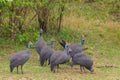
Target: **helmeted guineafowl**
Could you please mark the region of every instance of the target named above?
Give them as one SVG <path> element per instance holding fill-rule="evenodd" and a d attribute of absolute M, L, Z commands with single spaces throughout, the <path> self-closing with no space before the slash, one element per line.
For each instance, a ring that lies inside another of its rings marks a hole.
<path fill-rule="evenodd" d="M 70 59 L 70 55 L 69 54 L 71 51 L 70 47 L 69 49 L 67 44 L 66 46 L 65 44 L 65 50 L 63 51 L 58 51 L 54 52 L 54 53 L 50 58 L 50 65 L 51 71 L 55 72 L 55 67 L 59 66 L 59 64 L 62 64 L 68 62 Z"/>
<path fill-rule="evenodd" d="M 40 58 L 40 62 L 41 66 L 43 66 L 45 61 L 47 61 L 47 59 L 49 63 L 47 64 L 50 64 L 50 58 L 53 53 L 54 53 L 53 44 L 54 40 L 52 38 L 50 41 L 50 46 L 44 46 L 41 51 Z"/>
<path fill-rule="evenodd" d="M 30 49 L 23 51 L 19 52 L 13 55 L 10 59 L 10 72 L 13 72 L 14 68 L 17 67 L 17 74 L 18 72 L 18 67 L 21 66 L 21 71 L 23 75 L 23 71 L 22 68 L 25 63 L 29 60 L 31 51 L 30 48 L 32 44 L 32 42 L 29 42 L 28 44 L 28 48 Z"/>
<path fill-rule="evenodd" d="M 81 44 L 73 44 L 69 45 L 69 48 L 73 49 L 72 50 L 72 51 L 70 54 L 72 58 L 74 55 L 74 54 L 84 51 L 82 50 L 86 50 L 88 48 L 83 48 L 83 46 L 85 42 L 86 36 L 84 34 L 81 39 Z M 59 42 L 64 48 L 66 44 L 67 44 L 65 40 L 62 40 Z"/>
<path fill-rule="evenodd" d="M 71 65 L 73 68 L 73 65 L 80 65 L 81 72 L 82 71 L 84 70 L 85 72 L 84 68 L 88 69 L 91 73 L 92 72 L 94 71 L 92 67 L 93 65 L 93 61 L 87 54 L 80 52 L 82 53 L 78 53 L 74 55 L 72 61 Z"/>
<path fill-rule="evenodd" d="M 46 43 L 42 36 L 43 32 L 42 28 L 41 30 L 40 28 L 40 37 L 38 41 L 36 43 L 36 49 L 40 57 L 40 55 L 41 51 L 44 46 L 46 46 Z"/>

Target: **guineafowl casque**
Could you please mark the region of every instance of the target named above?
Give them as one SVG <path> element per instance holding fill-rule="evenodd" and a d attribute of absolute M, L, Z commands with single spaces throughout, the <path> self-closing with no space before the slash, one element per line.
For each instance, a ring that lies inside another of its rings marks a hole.
<path fill-rule="evenodd" d="M 88 48 L 83 48 L 83 46 L 85 42 L 86 36 L 84 35 L 82 35 L 81 42 L 81 44 L 73 44 L 69 45 L 69 48 L 73 49 L 72 50 L 72 51 L 70 54 L 72 58 L 74 55 L 74 54 L 82 52 L 82 51 L 87 49 Z M 67 44 L 65 40 L 62 40 L 58 42 L 65 48 L 66 43 Z"/>
<path fill-rule="evenodd" d="M 95 70 L 92 68 L 93 64 L 93 60 L 86 54 L 82 52 L 80 53 L 78 53 L 74 55 L 72 61 L 71 65 L 73 68 L 73 65 L 80 65 L 81 72 L 82 71 L 86 72 L 85 71 L 84 68 L 88 69 L 91 73 Z"/>
<path fill-rule="evenodd" d="M 40 55 L 41 51 L 44 46 L 46 46 L 46 43 L 42 36 L 43 32 L 42 28 L 41 30 L 40 28 L 40 37 L 38 41 L 36 43 L 36 49 L 40 57 Z"/>
<path fill-rule="evenodd" d="M 60 63 L 61 64 L 68 62 L 70 59 L 70 55 L 69 54 L 71 51 L 70 47 L 69 49 L 67 44 L 66 46 L 65 44 L 65 50 L 63 51 L 58 51 L 54 52 L 54 53 L 50 58 L 50 65 L 51 71 L 55 72 L 55 67 L 58 67 Z"/>
<path fill-rule="evenodd" d="M 49 63 L 47 64 L 50 64 L 50 58 L 51 56 L 54 52 L 53 46 L 54 40 L 52 38 L 50 41 L 50 46 L 44 46 L 41 51 L 40 58 L 40 62 L 41 66 L 43 66 L 45 61 L 47 61 L 47 59 Z"/>
<path fill-rule="evenodd" d="M 14 68 L 17 67 L 17 74 L 18 72 L 18 67 L 21 66 L 21 72 L 23 75 L 23 71 L 22 68 L 25 63 L 29 60 L 31 51 L 30 48 L 32 44 L 32 42 L 29 42 L 28 45 L 28 50 L 22 51 L 15 54 L 10 58 L 10 72 L 13 72 Z"/>

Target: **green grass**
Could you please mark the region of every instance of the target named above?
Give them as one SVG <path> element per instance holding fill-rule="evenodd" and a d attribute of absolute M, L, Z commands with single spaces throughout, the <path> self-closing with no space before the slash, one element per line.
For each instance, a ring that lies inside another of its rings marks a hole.
<path fill-rule="evenodd" d="M 1 76 L 0 77 L 1 80 L 10 80 L 8 79 L 13 80 L 84 80 L 82 79 L 89 80 L 115 80 L 120 78 L 119 76 L 120 72 L 119 68 L 120 66 L 120 63 L 118 62 L 116 62 L 120 59 L 115 56 L 110 58 L 109 56 L 108 59 L 105 55 L 95 54 L 92 56 L 94 60 L 94 64 L 95 74 L 90 74 L 88 70 L 86 73 L 81 73 L 79 67 L 80 66 L 73 66 L 75 67 L 71 69 L 71 66 L 70 68 L 69 64 L 60 65 L 61 69 L 60 67 L 59 72 L 55 73 L 50 72 L 50 70 L 49 66 L 47 66 L 43 67 L 39 66 L 38 56 L 35 50 L 32 50 L 32 54 L 30 60 L 25 64 L 23 70 L 24 68 L 24 72 L 23 76 L 22 74 L 16 74 L 16 68 L 13 73 L 10 73 L 9 70 L 9 60 L 10 56 L 13 56 L 10 54 L 1 58 L 0 63 L 1 63 L 0 66 L 1 71 L 0 72 Z M 110 65 L 117 66 L 118 68 L 95 68 L 99 66 L 103 66 L 105 65 Z"/>
<path fill-rule="evenodd" d="M 63 16 L 62 27 L 63 27 L 60 33 L 52 35 L 50 34 L 44 34 L 43 36 L 48 45 L 51 38 L 54 38 L 56 41 L 54 45 L 55 50 L 63 50 L 63 48 L 59 45 L 58 41 L 62 39 L 64 39 L 69 43 L 71 44 L 76 43 L 80 44 L 80 38 L 82 34 L 86 34 L 87 38 L 85 43 L 85 47 L 89 47 L 87 48 L 89 49 L 84 52 L 89 55 L 94 61 L 94 66 L 95 74 L 90 74 L 89 70 L 85 73 L 81 73 L 78 65 L 73 67 L 75 68 L 71 68 L 69 63 L 61 65 L 59 66 L 61 67 L 57 73 L 52 73 L 50 70 L 50 66 L 40 67 L 38 59 L 38 55 L 35 49 L 32 49 L 32 53 L 29 61 L 25 64 L 23 68 L 24 70 L 24 74 L 16 74 L 16 68 L 13 73 L 10 73 L 9 66 L 9 58 L 16 52 L 27 49 L 25 44 L 18 44 L 12 41 L 0 38 L 0 80 L 119 80 L 120 78 L 120 52 L 120 27 L 120 23 L 115 22 L 111 21 L 108 17 L 111 15 L 103 15 L 103 14 L 107 13 L 107 10 L 104 12 L 104 8 L 100 8 L 101 9 L 103 9 L 103 11 L 99 10 L 98 12 L 99 8 L 95 6 L 99 6 L 95 3 L 92 7 L 96 7 L 93 11 L 93 8 L 89 7 L 88 3 L 86 7 L 85 4 L 82 8 L 73 6 L 70 9 L 71 12 L 66 13 L 64 17 Z M 32 40 L 34 41 L 38 39 L 39 33 L 35 32 L 36 33 L 30 34 L 32 35 L 26 34 L 33 38 Z M 104 67 L 100 68 L 96 68 L 102 66 L 114 66 L 113 68 L 106 68 Z M 105 5 L 98 4 L 104 7 L 105 7 Z M 20 40 L 19 37 L 18 40 Z M 116 67 L 118 68 L 114 68 L 114 67 Z"/>
<path fill-rule="evenodd" d="M 120 64 L 119 62 L 120 58 L 119 52 L 120 54 L 119 47 L 119 42 L 117 42 L 119 38 L 118 39 L 116 35 L 115 37 L 113 36 L 117 34 L 113 32 L 116 30 L 114 30 L 108 29 L 112 27 L 105 27 L 103 33 L 103 37 L 98 36 L 99 33 L 101 33 L 99 27 L 95 27 L 95 25 L 93 28 L 89 27 L 90 31 L 84 27 L 80 27 L 75 29 L 76 28 L 72 29 L 72 27 L 67 28 L 67 27 L 62 29 L 62 30 L 59 34 L 55 35 L 47 35 L 49 36 L 44 35 L 44 37 L 48 44 L 49 44 L 49 40 L 51 37 L 55 39 L 56 41 L 62 39 L 64 39 L 70 43 L 80 43 L 80 36 L 85 33 L 87 35 L 88 35 L 85 45 L 85 47 L 86 47 L 90 48 L 84 52 L 89 55 L 94 61 L 94 66 L 95 74 L 90 74 L 89 70 L 85 73 L 81 73 L 79 67 L 80 66 L 74 66 L 74 68 L 72 68 L 70 67 L 70 63 L 61 65 L 59 66 L 61 67 L 57 73 L 52 73 L 50 70 L 50 66 L 41 67 L 39 64 L 38 57 L 38 55 L 35 49 L 32 49 L 32 52 L 30 60 L 25 64 L 23 68 L 24 70 L 24 74 L 16 74 L 16 68 L 13 73 L 10 73 L 9 66 L 9 59 L 13 54 L 11 53 L 16 52 L 26 49 L 25 45 L 15 44 L 12 42 L 7 41 L 7 42 L 0 45 L 0 54 L 3 54 L 1 55 L 0 56 L 0 80 L 119 80 L 120 78 Z M 54 47 L 55 45 L 55 50 L 63 50 L 63 49 L 59 44 L 58 42 L 55 42 Z M 101 66 L 114 66 L 118 68 L 106 68 L 104 67 L 100 68 L 96 68 Z M 84 30 L 83 32 L 83 28 L 84 28 Z M 107 35 L 110 34 L 112 35 Z M 112 29 L 114 29 L 113 27 Z M 76 30 L 77 29 L 79 30 Z"/>

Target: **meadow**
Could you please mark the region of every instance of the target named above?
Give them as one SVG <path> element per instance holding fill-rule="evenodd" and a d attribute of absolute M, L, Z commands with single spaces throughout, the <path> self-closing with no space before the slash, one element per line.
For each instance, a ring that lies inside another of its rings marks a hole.
<path fill-rule="evenodd" d="M 19 74 L 16 74 L 16 70 L 15 68 L 12 74 L 10 71 L 9 64 L 9 60 L 12 55 L 17 52 L 27 49 L 25 44 L 16 43 L 13 41 L 8 40 L 0 38 L 0 80 L 120 80 L 120 32 L 120 23 L 118 22 L 113 21 L 109 18 L 107 18 L 111 16 L 105 17 L 107 15 L 103 15 L 103 12 L 105 13 L 108 12 L 104 10 L 104 11 L 99 13 L 99 11 L 95 11 L 90 9 L 89 6 L 80 10 L 74 6 L 63 16 L 62 27 L 61 32 L 57 34 L 43 34 L 43 36 L 48 45 L 49 45 L 49 41 L 52 37 L 53 38 L 57 41 L 54 44 L 54 49 L 57 50 L 64 50 L 60 44 L 57 42 L 62 39 L 66 40 L 69 44 L 73 44 L 75 43 L 80 44 L 80 38 L 83 34 L 87 35 L 87 39 L 86 39 L 84 47 L 86 47 L 89 49 L 84 51 L 87 54 L 93 59 L 94 63 L 93 67 L 96 73 L 92 74 L 86 70 L 86 73 L 81 73 L 79 65 L 77 65 L 72 68 L 71 69 L 70 62 L 65 64 L 61 64 L 59 69 L 58 72 L 54 73 L 50 71 L 50 66 L 48 65 L 41 67 L 39 63 L 39 58 L 38 54 L 34 48 L 30 49 L 32 50 L 31 56 L 29 60 L 24 66 L 23 68 L 24 74 L 21 74 L 21 70 L 19 68 Z M 36 42 L 37 41 L 34 41 L 34 47 Z M 36 32 L 38 35 L 39 36 L 39 32 Z"/>
<path fill-rule="evenodd" d="M 87 36 L 86 42 L 85 43 L 85 47 L 89 48 L 87 49 L 89 50 L 83 51 L 87 54 L 94 60 L 94 66 L 95 74 L 90 74 L 89 70 L 85 73 L 81 73 L 81 72 L 78 65 L 73 68 L 70 67 L 70 63 L 65 64 L 61 65 L 59 71 L 56 73 L 51 73 L 49 65 L 42 67 L 39 65 L 39 60 L 38 55 L 35 49 L 33 47 L 30 59 L 24 66 L 24 74 L 16 74 L 16 68 L 13 73 L 10 73 L 9 66 L 9 60 L 15 51 L 16 52 L 27 49 L 25 45 L 15 44 L 14 42 L 6 41 L 8 40 L 4 41 L 3 42 L 0 46 L 0 54 L 1 52 L 0 61 L 0 80 L 119 80 L 120 78 L 120 64 L 119 62 L 120 58 L 120 53 L 119 49 L 120 49 L 119 35 L 118 35 L 120 30 L 119 23 L 111 22 L 107 22 L 102 24 L 98 22 L 94 23 L 94 21 L 87 22 L 86 20 L 80 18 L 74 17 L 65 17 L 64 16 L 63 24 L 61 25 L 65 26 L 59 34 L 55 35 L 45 35 L 43 36 L 47 43 L 49 44 L 49 39 L 51 38 L 55 38 L 53 39 L 57 40 L 54 45 L 56 51 L 57 50 L 63 50 L 62 46 L 58 43 L 58 40 L 63 39 L 64 39 L 67 41 L 71 44 L 76 43 L 80 44 L 80 37 L 82 34 L 86 34 Z M 65 22 L 64 20 L 66 20 L 70 23 Z"/>

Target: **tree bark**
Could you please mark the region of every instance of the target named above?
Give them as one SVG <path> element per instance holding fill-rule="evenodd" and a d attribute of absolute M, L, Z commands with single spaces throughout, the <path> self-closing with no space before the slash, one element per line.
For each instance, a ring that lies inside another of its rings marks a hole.
<path fill-rule="evenodd" d="M 48 22 L 49 12 L 47 8 L 43 8 L 43 9 L 39 11 L 38 16 L 38 20 L 40 29 L 44 29 L 42 30 L 47 33 L 47 26 Z"/>
<path fill-rule="evenodd" d="M 62 17 L 63 17 L 64 6 L 64 4 L 61 8 L 60 18 L 59 19 L 58 30 L 56 31 L 60 32 L 61 28 Z"/>

